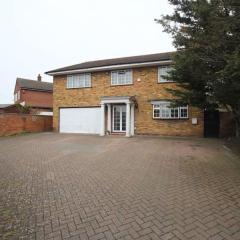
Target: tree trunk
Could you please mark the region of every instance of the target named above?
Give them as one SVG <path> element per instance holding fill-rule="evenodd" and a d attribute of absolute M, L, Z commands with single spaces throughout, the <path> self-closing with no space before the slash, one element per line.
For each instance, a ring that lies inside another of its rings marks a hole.
<path fill-rule="evenodd" d="M 236 124 L 236 138 L 239 138 L 240 136 L 240 121 L 237 117 L 235 120 Z"/>
<path fill-rule="evenodd" d="M 235 137 L 238 138 L 240 137 L 240 114 L 239 114 L 240 112 L 240 111 L 239 111 L 235 109 L 234 108 L 232 112 L 235 120 Z"/>

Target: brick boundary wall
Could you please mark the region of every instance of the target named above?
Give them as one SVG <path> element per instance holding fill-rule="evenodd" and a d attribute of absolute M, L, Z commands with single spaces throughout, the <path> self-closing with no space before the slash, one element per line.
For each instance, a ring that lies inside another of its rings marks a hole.
<path fill-rule="evenodd" d="M 5 113 L 0 113 L 0 136 L 6 136 L 27 132 L 37 132 L 52 131 L 52 116 L 46 116 L 30 114 Z"/>

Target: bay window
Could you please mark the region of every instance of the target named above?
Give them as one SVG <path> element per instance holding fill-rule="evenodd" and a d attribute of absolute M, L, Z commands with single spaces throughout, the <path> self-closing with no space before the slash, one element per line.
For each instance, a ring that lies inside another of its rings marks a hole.
<path fill-rule="evenodd" d="M 164 102 L 158 101 L 160 102 L 153 102 L 153 118 L 156 119 L 184 119 L 188 118 L 188 106 L 172 107 L 170 102 Z"/>

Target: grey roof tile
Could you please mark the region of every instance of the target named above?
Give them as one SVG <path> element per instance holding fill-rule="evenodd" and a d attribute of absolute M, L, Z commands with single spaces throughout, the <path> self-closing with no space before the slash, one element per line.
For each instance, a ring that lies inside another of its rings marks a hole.
<path fill-rule="evenodd" d="M 19 78 L 17 78 L 17 81 L 20 87 L 26 89 L 31 89 L 45 91 L 52 91 L 53 89 L 53 84 L 49 82 L 46 82 L 34 80 Z"/>
<path fill-rule="evenodd" d="M 171 56 L 176 52 L 164 52 L 166 53 L 161 53 L 144 55 L 127 57 L 110 59 L 91 61 L 85 62 L 61 68 L 60 68 L 46 72 L 46 74 L 50 74 L 56 72 L 67 71 L 83 69 L 98 67 L 110 66 L 114 65 L 127 64 L 141 63 L 154 62 L 167 60 L 171 60 Z"/>

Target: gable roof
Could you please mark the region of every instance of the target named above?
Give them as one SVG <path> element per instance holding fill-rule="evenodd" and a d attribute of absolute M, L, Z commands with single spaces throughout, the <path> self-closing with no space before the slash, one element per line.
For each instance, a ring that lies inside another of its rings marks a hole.
<path fill-rule="evenodd" d="M 18 77 L 16 81 L 18 82 L 20 88 L 27 89 L 37 90 L 42 91 L 53 91 L 53 84 L 49 82 L 46 82 L 34 80 L 19 78 Z"/>
<path fill-rule="evenodd" d="M 102 60 L 90 61 L 61 68 L 60 68 L 46 72 L 46 74 L 53 75 L 55 74 L 53 73 L 58 73 L 67 71 L 71 71 L 85 69 L 99 68 L 103 67 L 120 65 L 133 64 L 148 63 L 152 63 L 162 61 L 169 61 L 175 52 L 167 52 L 163 53 L 151 54 L 146 55 L 134 56 L 119 58 L 108 59 Z"/>

